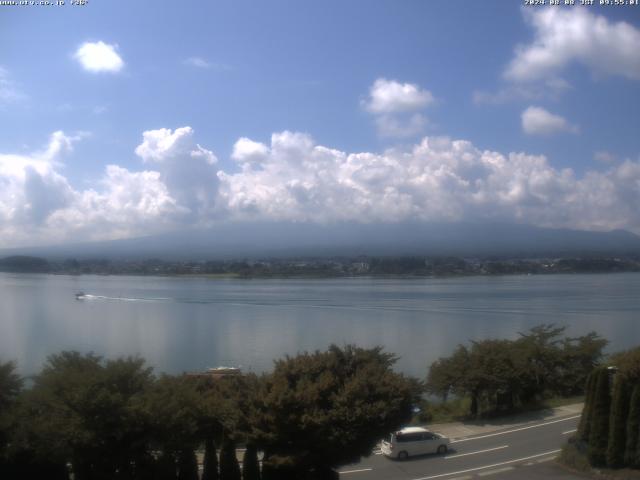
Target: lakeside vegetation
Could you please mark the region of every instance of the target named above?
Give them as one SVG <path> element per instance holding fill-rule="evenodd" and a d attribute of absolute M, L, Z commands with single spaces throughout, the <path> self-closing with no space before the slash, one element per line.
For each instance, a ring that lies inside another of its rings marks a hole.
<path fill-rule="evenodd" d="M 338 478 L 334 469 L 369 454 L 381 437 L 408 422 L 421 391 L 419 382 L 392 371 L 395 357 L 379 348 L 333 347 L 324 352 L 306 353 L 277 360 L 271 373 L 262 375 L 235 375 L 219 378 L 183 375 L 155 375 L 141 358 L 103 359 L 95 355 L 67 351 L 49 357 L 42 370 L 31 379 L 29 388 L 25 388 L 12 363 L 0 364 L 0 479 L 31 478 L 68 479 L 71 471 L 75 480 L 102 479 L 199 479 L 195 452 L 204 448 L 203 479 L 240 480 L 241 473 L 236 456 L 236 444 L 246 446 L 242 479 L 321 479 Z M 258 465 L 257 450 L 263 451 L 262 470 Z"/>
<path fill-rule="evenodd" d="M 610 367 L 601 366 L 593 370 L 587 379 L 585 404 L 577 433 L 563 450 L 561 460 L 569 466 L 582 471 L 590 471 L 595 468 L 612 470 L 629 469 L 640 470 L 640 347 L 616 354 L 610 358 Z"/>
<path fill-rule="evenodd" d="M 378 347 L 370 349 L 331 346 L 327 351 L 300 354 L 275 361 L 273 371 L 259 376 L 252 374 L 217 377 L 194 375 L 155 375 L 142 358 L 104 359 L 95 355 L 67 351 L 50 356 L 38 374 L 26 380 L 17 375 L 14 362 L 0 363 L 0 477 L 6 479 L 37 477 L 68 479 L 71 471 L 76 480 L 117 478 L 197 480 L 198 474 L 196 451 L 203 455 L 203 479 L 337 479 L 335 469 L 369 455 L 379 439 L 416 419 L 415 406 L 422 408 L 416 418 L 423 423 L 465 410 L 464 418 L 491 416 L 538 408 L 546 402 L 572 401 L 584 392 L 585 381 L 602 364 L 605 340 L 594 333 L 575 338 L 564 336 L 565 328 L 542 324 L 512 340 L 490 339 L 459 346 L 451 355 L 432 363 L 425 382 L 392 371 L 396 357 Z M 613 357 L 623 371 L 640 376 L 640 355 Z M 235 450 L 239 444 L 247 449 L 240 470 Z M 438 404 L 425 401 L 425 394 L 438 395 L 447 401 Z M 257 452 L 264 454 L 261 469 Z M 594 396 L 587 391 L 589 405 Z"/>
<path fill-rule="evenodd" d="M 609 342 L 594 332 L 575 338 L 564 336 L 566 327 L 559 327 L 549 324 L 534 327 L 515 340 L 493 339 L 471 341 L 469 345 L 459 345 L 452 355 L 438 359 L 429 368 L 426 384 L 426 392 L 439 397 L 445 402 L 439 409 L 460 415 L 462 408 L 468 408 L 466 415 L 473 418 L 483 415 L 493 415 L 500 412 L 511 412 L 538 408 L 550 399 L 572 398 L 583 394 L 587 377 L 603 357 L 603 349 Z M 451 403 L 446 400 L 452 395 L 457 398 Z"/>
<path fill-rule="evenodd" d="M 171 261 L 159 259 L 129 260 L 85 259 L 48 260 L 44 258 L 28 256 L 13 256 L 0 259 L 0 271 L 16 273 L 44 273 L 78 275 L 85 274 L 114 275 L 149 275 L 200 276 L 208 278 L 246 278 L 297 277 L 329 278 L 355 276 L 442 276 L 503 275 L 584 273 L 640 272 L 640 257 L 636 255 L 614 257 L 586 255 L 577 257 L 533 258 L 500 258 L 494 257 L 478 258 L 411 256 L 389 257 L 372 257 L 368 256 L 323 258 L 273 258 L 258 260 L 245 260 Z"/>

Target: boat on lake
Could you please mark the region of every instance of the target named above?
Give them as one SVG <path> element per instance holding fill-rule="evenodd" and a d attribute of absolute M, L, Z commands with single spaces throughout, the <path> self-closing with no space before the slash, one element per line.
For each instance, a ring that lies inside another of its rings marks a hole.
<path fill-rule="evenodd" d="M 77 292 L 75 295 L 76 300 L 84 300 L 82 299 L 86 298 L 86 294 L 84 292 L 80 291 L 81 292 Z"/>

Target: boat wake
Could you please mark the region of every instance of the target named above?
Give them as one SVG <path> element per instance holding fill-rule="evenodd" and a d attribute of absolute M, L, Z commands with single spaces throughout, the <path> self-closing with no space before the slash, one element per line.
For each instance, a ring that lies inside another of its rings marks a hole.
<path fill-rule="evenodd" d="M 171 301 L 171 298 L 163 297 L 148 298 L 140 297 L 119 297 L 102 295 L 84 294 L 75 298 L 85 300 L 99 300 L 114 301 L 137 302 L 154 302 Z"/>

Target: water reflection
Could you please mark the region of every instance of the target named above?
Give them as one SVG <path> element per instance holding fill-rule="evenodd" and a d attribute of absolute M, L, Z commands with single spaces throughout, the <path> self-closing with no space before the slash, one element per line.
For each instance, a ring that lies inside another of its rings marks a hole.
<path fill-rule="evenodd" d="M 93 351 L 106 356 L 141 355 L 160 371 L 177 372 L 227 364 L 259 372 L 270 369 L 274 358 L 306 350 L 323 349 L 331 343 L 355 343 L 362 346 L 382 345 L 399 355 L 398 370 L 423 377 L 430 362 L 468 340 L 492 337 L 513 338 L 530 327 L 544 322 L 569 326 L 568 334 L 579 335 L 595 330 L 610 340 L 612 350 L 631 347 L 640 340 L 638 320 L 640 289 L 640 274 L 485 277 L 446 279 L 219 280 L 170 278 L 24 275 L 0 274 L 0 358 L 18 360 L 21 373 L 35 373 L 47 355 L 65 349 Z M 91 296 L 79 302 L 73 294 L 82 290 Z"/>

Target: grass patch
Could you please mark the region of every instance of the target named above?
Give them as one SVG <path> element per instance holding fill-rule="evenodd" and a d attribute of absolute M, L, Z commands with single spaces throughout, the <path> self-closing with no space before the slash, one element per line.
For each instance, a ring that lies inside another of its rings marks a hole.
<path fill-rule="evenodd" d="M 423 400 L 418 406 L 421 410 L 412 417 L 411 425 L 419 425 L 427 423 L 444 423 L 468 420 L 474 419 L 469 415 L 471 402 L 469 397 L 451 399 L 445 402 L 431 402 L 427 400 Z M 550 409 L 584 402 L 584 396 L 575 396 L 571 397 L 553 397 L 540 401 L 522 405 L 517 405 L 512 409 L 499 411 L 491 410 L 482 410 L 480 414 L 479 418 L 494 418 L 546 409 Z"/>
<path fill-rule="evenodd" d="M 559 464 L 571 471 L 584 474 L 589 478 L 600 480 L 640 480 L 640 470 L 626 468 L 615 470 L 594 468 L 589 464 L 584 443 L 572 438 L 562 449 L 558 459 Z"/>

